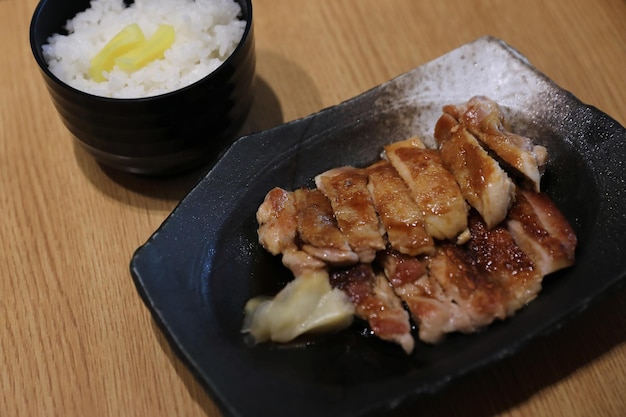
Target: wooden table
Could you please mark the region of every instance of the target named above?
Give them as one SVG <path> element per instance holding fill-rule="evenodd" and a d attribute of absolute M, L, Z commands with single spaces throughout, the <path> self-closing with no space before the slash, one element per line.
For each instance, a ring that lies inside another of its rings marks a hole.
<path fill-rule="evenodd" d="M 150 236 L 200 176 L 198 172 L 172 179 L 147 179 L 103 170 L 88 154 L 76 148 L 53 107 L 28 46 L 28 27 L 37 0 L 0 0 L 0 157 L 2 221 L 0 231 L 0 416 L 217 416 L 221 413 L 168 346 L 135 290 L 127 265 L 134 250 Z M 484 35 L 495 35 L 522 51 L 536 67 L 585 102 L 597 106 L 624 125 L 626 121 L 626 8 L 625 0 L 431 1 L 403 0 L 256 0 L 254 4 L 259 85 L 247 129 L 259 130 L 315 112 L 349 98 Z M 554 335 L 535 342 L 514 357 L 453 384 L 436 396 L 421 398 L 397 411 L 396 416 L 626 416 L 626 291 L 620 291 L 606 298 Z"/>

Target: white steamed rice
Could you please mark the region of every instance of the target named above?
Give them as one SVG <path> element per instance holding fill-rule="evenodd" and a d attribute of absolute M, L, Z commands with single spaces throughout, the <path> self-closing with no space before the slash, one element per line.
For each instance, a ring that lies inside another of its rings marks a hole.
<path fill-rule="evenodd" d="M 158 95 L 181 88 L 199 80 L 214 70 L 228 58 L 242 38 L 246 22 L 238 19 L 241 10 L 239 4 L 233 0 L 137 0 L 128 8 L 122 0 L 92 0 L 90 7 L 67 22 L 67 35 L 55 34 L 48 39 L 48 44 L 43 46 L 43 53 L 51 72 L 64 82 L 79 90 L 100 96 L 119 98 L 134 98 Z M 107 75 L 108 81 L 98 83 L 89 78 L 90 61 L 120 30 L 132 23 L 138 23 L 147 38 L 152 35 L 160 24 L 169 24 L 175 26 L 175 41 L 171 48 L 166 51 L 164 59 L 157 60 L 130 74 L 115 68 Z"/>

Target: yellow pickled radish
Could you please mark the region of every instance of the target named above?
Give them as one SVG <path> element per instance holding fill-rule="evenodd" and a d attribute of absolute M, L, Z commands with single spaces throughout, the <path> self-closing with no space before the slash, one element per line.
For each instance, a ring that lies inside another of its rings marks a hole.
<path fill-rule="evenodd" d="M 115 64 L 119 69 L 130 72 L 135 71 L 143 67 L 152 61 L 163 58 L 166 50 L 173 44 L 175 37 L 174 27 L 166 24 L 161 24 L 153 35 L 148 39 L 131 50 L 120 56 L 115 59 Z"/>
<path fill-rule="evenodd" d="M 125 27 L 107 43 L 103 49 L 92 59 L 89 74 L 94 81 L 101 82 L 106 80 L 103 75 L 103 71 L 111 71 L 115 63 L 115 58 L 126 53 L 145 41 L 145 37 L 140 27 L 136 24 L 130 24 Z"/>

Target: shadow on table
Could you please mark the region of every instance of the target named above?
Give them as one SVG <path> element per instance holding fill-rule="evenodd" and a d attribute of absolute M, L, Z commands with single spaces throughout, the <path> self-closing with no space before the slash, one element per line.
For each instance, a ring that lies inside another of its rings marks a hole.
<path fill-rule="evenodd" d="M 139 176 L 115 170 L 98 164 L 95 159 L 79 146 L 75 145 L 75 157 L 85 176 L 99 189 L 110 197 L 128 204 L 133 204 L 132 200 L 128 199 L 127 190 L 147 197 L 176 202 L 182 199 L 207 172 L 208 167 L 202 167 L 187 173 L 171 177 L 155 177 Z M 259 77 L 257 82 L 253 104 L 249 114 L 237 138 L 253 132 L 268 129 L 284 122 L 280 102 L 269 84 Z M 110 186 L 110 181 L 122 187 Z"/>
<path fill-rule="evenodd" d="M 279 54 L 269 51 L 257 50 L 257 73 L 255 93 L 251 110 L 237 137 L 275 127 L 285 122 L 282 106 L 288 106 L 291 114 L 303 114 L 308 114 L 319 110 L 321 106 L 319 92 L 312 77 L 296 63 Z M 112 198 L 130 205 L 150 206 L 152 202 L 134 198 L 128 191 L 156 200 L 154 206 L 162 206 L 163 202 L 175 203 L 181 200 L 207 172 L 211 164 L 188 173 L 173 177 L 144 177 L 125 173 L 101 166 L 80 146 L 76 145 L 74 154 L 78 164 L 86 177 L 102 192 Z M 272 85 L 267 80 L 277 83 Z"/>

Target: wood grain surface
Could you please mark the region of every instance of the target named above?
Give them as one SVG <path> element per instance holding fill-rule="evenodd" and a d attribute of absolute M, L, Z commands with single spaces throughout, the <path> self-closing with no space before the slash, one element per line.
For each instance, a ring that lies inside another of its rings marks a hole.
<path fill-rule="evenodd" d="M 0 207 L 3 218 L 0 224 L 0 416 L 118 416 L 220 416 L 219 410 L 172 351 L 139 298 L 128 272 L 132 252 L 149 237 L 199 178 L 200 171 L 169 179 L 147 179 L 102 169 L 86 152 L 76 148 L 54 109 L 29 47 L 28 30 L 36 0 L 0 0 Z M 258 82 L 254 105 L 244 131 L 265 129 L 339 103 L 479 37 L 493 34 L 517 48 L 541 71 L 582 100 L 626 124 L 626 2 L 622 0 L 474 0 L 343 0 L 254 0 Z M 422 397 L 398 409 L 394 416 L 626 416 L 626 292 L 622 290 L 608 296 L 555 334 L 536 341 L 515 356 L 454 383 L 437 395 Z"/>

